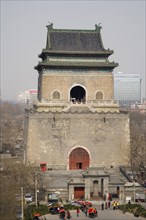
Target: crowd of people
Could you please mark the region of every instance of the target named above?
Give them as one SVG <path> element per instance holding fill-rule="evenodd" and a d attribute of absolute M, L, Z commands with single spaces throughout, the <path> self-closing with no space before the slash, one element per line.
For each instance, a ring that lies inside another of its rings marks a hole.
<path fill-rule="evenodd" d="M 90 217 L 94 217 L 98 216 L 98 212 L 97 209 L 91 206 L 84 205 L 82 206 L 81 207 L 76 209 L 76 216 L 79 217 L 80 211 L 80 210 L 86 214 L 84 215 Z M 113 210 L 115 210 L 119 209 L 119 201 L 117 200 L 118 201 L 113 201 L 111 204 L 111 201 L 103 201 L 101 204 L 101 210 L 110 209 L 108 208 L 113 208 Z M 66 219 L 70 219 L 72 218 L 70 213 L 69 210 L 65 211 L 63 207 L 59 212 L 60 216 L 60 219 L 62 220 Z"/>
<path fill-rule="evenodd" d="M 76 210 L 76 216 L 79 217 L 80 215 L 80 211 L 84 212 L 85 214 L 85 216 L 93 218 L 96 217 L 98 217 L 98 212 L 96 208 L 91 205 L 82 205 L 81 207 L 77 207 Z M 109 201 L 102 201 L 101 204 L 101 210 L 110 209 L 110 208 L 114 210 L 120 209 L 119 208 L 119 203 L 118 199 L 117 201 L 112 201 L 112 203 L 109 199 Z M 59 218 L 62 220 L 68 220 L 72 218 L 71 214 L 69 210 L 65 210 L 63 206 L 61 207 L 56 208 L 58 209 L 57 213 L 59 214 Z M 41 218 L 40 218 L 37 214 L 34 219 L 43 219 Z M 45 220 L 44 218 L 43 220 Z"/>
<path fill-rule="evenodd" d="M 113 210 L 119 209 L 119 201 L 117 200 L 118 201 L 113 201 L 111 205 L 111 201 L 106 201 L 101 203 L 101 210 L 107 209 L 112 207 L 111 206 L 112 204 Z"/>
<path fill-rule="evenodd" d="M 79 217 L 80 215 L 80 211 L 81 211 L 85 213 L 85 216 L 91 217 L 95 217 L 99 215 L 98 214 L 97 209 L 93 207 L 89 207 L 85 205 L 81 207 L 79 207 L 81 208 L 77 207 L 76 212 L 76 216 Z M 69 210 L 66 210 L 62 207 L 59 211 L 59 216 L 61 220 L 66 220 L 64 219 L 68 220 L 66 219 L 71 219 L 72 217 Z"/>

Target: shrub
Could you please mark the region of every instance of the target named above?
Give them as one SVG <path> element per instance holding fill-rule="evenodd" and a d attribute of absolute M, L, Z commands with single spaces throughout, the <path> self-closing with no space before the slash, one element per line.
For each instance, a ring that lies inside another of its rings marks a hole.
<path fill-rule="evenodd" d="M 49 210 L 47 206 L 45 205 L 39 205 L 38 209 L 35 205 L 30 205 L 28 206 L 27 206 L 24 212 L 24 214 L 25 220 L 31 220 L 33 217 L 35 212 L 36 213 L 40 213 L 40 215 L 44 215 L 49 213 Z"/>
<path fill-rule="evenodd" d="M 71 204 L 65 204 L 64 207 L 65 210 L 73 210 L 77 209 L 77 207 Z"/>
<path fill-rule="evenodd" d="M 146 217 L 146 210 L 142 213 L 142 217 Z"/>
<path fill-rule="evenodd" d="M 123 213 L 128 212 L 130 212 L 134 214 L 136 213 L 140 215 L 141 216 L 146 217 L 146 211 L 143 206 L 142 206 L 139 204 L 129 204 L 131 205 L 127 204 L 122 204 L 124 205 L 120 205 L 119 208 Z"/>

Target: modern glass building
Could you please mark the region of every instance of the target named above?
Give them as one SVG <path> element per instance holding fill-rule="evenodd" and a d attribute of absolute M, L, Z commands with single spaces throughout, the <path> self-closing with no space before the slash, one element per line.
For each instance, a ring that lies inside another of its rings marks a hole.
<path fill-rule="evenodd" d="M 142 102 L 141 101 L 141 79 L 139 74 L 129 74 L 119 73 L 115 73 L 114 76 L 114 99 L 117 101 L 119 101 L 120 106 L 124 107 L 128 107 L 132 105 L 133 104 Z"/>

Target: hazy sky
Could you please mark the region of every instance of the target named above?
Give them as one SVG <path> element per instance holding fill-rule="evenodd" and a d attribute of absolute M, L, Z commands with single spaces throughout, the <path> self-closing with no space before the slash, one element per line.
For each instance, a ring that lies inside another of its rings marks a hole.
<path fill-rule="evenodd" d="M 118 72 L 140 74 L 143 81 L 142 86 L 143 86 L 142 93 L 144 98 L 146 91 L 144 88 L 146 77 L 145 58 L 146 44 L 145 46 L 146 29 L 145 20 L 146 4 L 145 0 L 130 1 L 122 0 L 109 1 L 111 0 L 94 1 L 90 0 L 86 1 L 73 0 L 75 1 L 40 1 L 26 1 L 1 0 L 1 81 L 2 99 L 7 100 L 16 100 L 17 96 L 19 92 L 34 88 L 37 88 L 37 82 L 38 74 L 34 67 L 40 60 L 38 56 L 46 45 L 47 29 L 48 22 L 52 22 L 55 29 L 95 29 L 95 24 L 102 23 L 102 31 L 101 29 L 102 38 L 105 49 L 109 48 L 114 51 L 114 55 L 110 55 L 110 61 L 114 61 L 119 63 L 119 67 L 115 68 L 114 72 Z"/>

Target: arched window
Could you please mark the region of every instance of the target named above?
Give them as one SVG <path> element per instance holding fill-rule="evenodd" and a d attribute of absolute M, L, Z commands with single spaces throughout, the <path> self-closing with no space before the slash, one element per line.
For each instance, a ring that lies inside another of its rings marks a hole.
<path fill-rule="evenodd" d="M 60 93 L 58 91 L 54 91 L 53 94 L 53 99 L 60 99 Z"/>
<path fill-rule="evenodd" d="M 100 91 L 99 90 L 96 94 L 96 99 L 99 100 L 103 99 L 103 93 Z"/>

